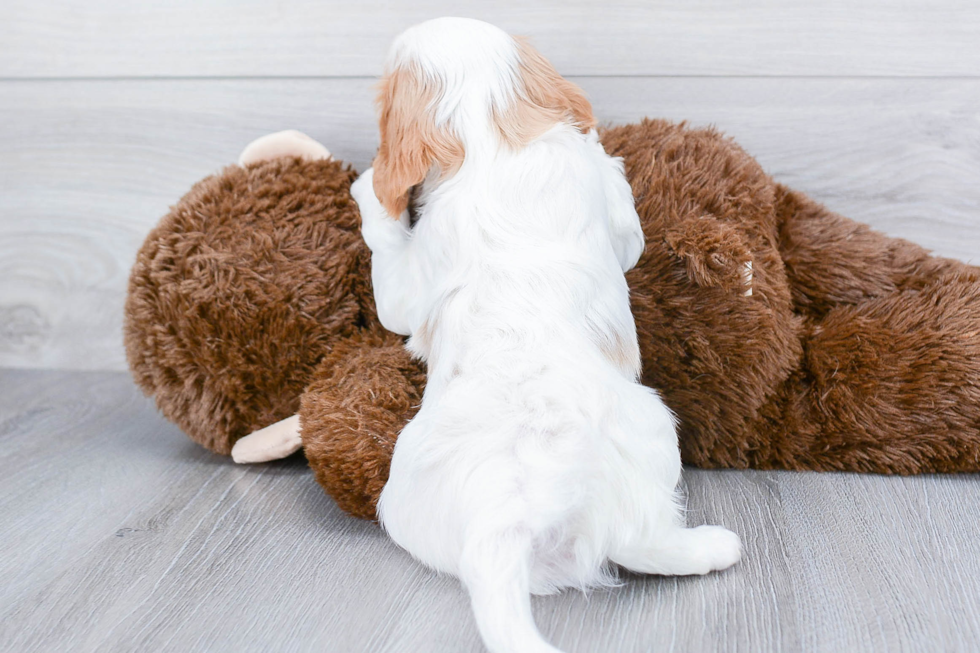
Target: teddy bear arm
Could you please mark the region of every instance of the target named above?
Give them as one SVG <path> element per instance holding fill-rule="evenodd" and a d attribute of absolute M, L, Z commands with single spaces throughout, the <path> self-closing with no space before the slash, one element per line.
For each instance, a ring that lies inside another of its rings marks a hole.
<path fill-rule="evenodd" d="M 425 384 L 424 366 L 405 350 L 403 337 L 379 330 L 360 333 L 335 346 L 315 371 L 313 380 L 301 398 L 300 417 L 302 443 L 315 478 L 344 511 L 359 518 L 375 519 L 377 502 L 388 476 L 392 454 L 398 434 L 418 410 Z"/>
<path fill-rule="evenodd" d="M 668 228 L 665 234 L 665 240 L 670 252 L 684 264 L 688 278 L 700 287 L 718 287 L 739 295 L 752 295 L 753 257 L 748 245 L 739 230 L 732 225 L 706 214 L 684 218 Z"/>

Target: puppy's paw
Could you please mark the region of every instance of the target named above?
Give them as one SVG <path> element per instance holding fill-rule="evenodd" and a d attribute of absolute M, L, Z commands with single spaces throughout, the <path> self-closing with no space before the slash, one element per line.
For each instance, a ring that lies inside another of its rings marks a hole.
<path fill-rule="evenodd" d="M 363 212 L 367 208 L 373 209 L 376 207 L 380 208 L 380 203 L 375 194 L 373 186 L 373 168 L 369 168 L 356 179 L 351 186 L 350 190 L 352 196 Z"/>
<path fill-rule="evenodd" d="M 742 548 L 739 536 L 733 532 L 720 526 L 704 525 L 692 529 L 691 533 L 692 555 L 700 559 L 701 565 L 705 573 L 726 569 L 740 561 L 742 553 Z"/>
<path fill-rule="evenodd" d="M 370 248 L 375 251 L 403 243 L 411 229 L 407 210 L 397 219 L 392 219 L 380 202 L 374 191 L 373 180 L 374 169 L 372 168 L 364 172 L 351 186 L 351 195 L 356 202 L 361 216 L 361 229 L 362 235 Z"/>

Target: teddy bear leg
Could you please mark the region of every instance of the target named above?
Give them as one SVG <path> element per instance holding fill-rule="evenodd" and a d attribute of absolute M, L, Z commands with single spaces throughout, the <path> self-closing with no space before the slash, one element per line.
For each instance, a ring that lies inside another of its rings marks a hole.
<path fill-rule="evenodd" d="M 355 517 L 376 520 L 377 501 L 387 480 L 395 442 L 399 433 L 419 409 L 425 382 L 424 365 L 410 356 L 400 336 L 379 330 L 375 332 L 362 332 L 339 344 L 324 358 L 314 373 L 314 379 L 301 398 L 300 416 L 302 444 L 316 479 L 343 510 Z"/>
<path fill-rule="evenodd" d="M 779 219 L 779 247 L 793 294 L 796 311 L 813 318 L 820 318 L 837 305 L 859 303 L 906 289 L 921 289 L 943 275 L 968 273 L 980 277 L 980 269 L 955 260 L 931 256 L 927 250 L 906 240 L 887 236 L 832 212 L 804 195 L 780 186 L 777 190 L 777 212 Z"/>
<path fill-rule="evenodd" d="M 804 373 L 796 387 L 796 400 L 788 403 L 783 422 L 788 430 L 783 438 L 782 467 L 903 474 L 941 472 L 980 472 L 980 283 L 970 275 L 948 275 L 921 290 L 907 290 L 857 305 L 836 307 L 812 327 L 805 346 Z"/>

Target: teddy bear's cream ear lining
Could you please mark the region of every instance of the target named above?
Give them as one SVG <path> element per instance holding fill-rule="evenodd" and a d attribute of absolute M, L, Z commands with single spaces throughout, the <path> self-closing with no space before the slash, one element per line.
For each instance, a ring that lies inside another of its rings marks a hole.
<path fill-rule="evenodd" d="M 317 160 L 330 159 L 331 155 L 325 146 L 303 133 L 295 130 L 286 130 L 263 136 L 251 142 L 242 152 L 238 161 L 239 166 L 245 166 L 281 157 L 298 156 L 308 160 Z"/>

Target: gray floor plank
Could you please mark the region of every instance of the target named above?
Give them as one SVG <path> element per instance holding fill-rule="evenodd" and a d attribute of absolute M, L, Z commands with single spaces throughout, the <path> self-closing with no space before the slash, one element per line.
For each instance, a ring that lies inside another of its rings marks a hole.
<path fill-rule="evenodd" d="M 951 535 L 955 532 L 976 533 L 980 518 L 980 485 L 976 476 L 937 476 L 925 478 L 887 478 L 830 474 L 810 476 L 806 485 L 784 483 L 782 492 L 788 525 L 784 537 L 800 591 L 817 599 L 798 613 L 805 649 L 852 650 L 859 646 L 870 646 L 877 650 L 925 650 L 925 642 L 932 642 L 931 650 L 971 650 L 977 646 L 976 628 L 980 627 L 980 546 Z M 849 630 L 835 627 L 843 620 L 854 625 Z M 841 561 L 845 561 L 846 574 L 841 574 Z"/>
<path fill-rule="evenodd" d="M 377 146 L 370 79 L 336 80 L 215 80 L 0 82 L 0 352 L 0 365 L 44 368 L 125 369 L 120 340 L 122 302 L 128 272 L 140 243 L 155 222 L 195 181 L 233 161 L 244 144 L 258 135 L 289 127 L 305 130 L 363 170 Z M 598 116 L 606 122 L 628 122 L 646 115 L 718 125 L 745 146 L 777 179 L 811 194 L 835 210 L 948 255 L 980 261 L 980 80 L 697 79 L 577 78 L 590 94 Z"/>
<path fill-rule="evenodd" d="M 426 571 L 393 545 L 375 525 L 345 517 L 316 485 L 301 458 L 244 468 L 200 450 L 159 418 L 123 373 L 0 370 L 0 524 L 0 649 L 14 651 L 387 651 L 481 651 L 464 592 L 455 581 Z M 980 639 L 980 549 L 976 538 L 980 512 L 980 475 L 891 478 L 862 475 L 686 470 L 690 522 L 723 523 L 743 535 L 746 559 L 730 571 L 702 578 L 626 577 L 622 587 L 587 595 L 571 592 L 534 599 L 540 629 L 570 653 L 593 651 L 971 651 Z"/>
<path fill-rule="evenodd" d="M 817 3 L 785 3 L 778 0 L 704 1 L 697 2 L 556 0 L 530 3 L 520 0 L 494 2 L 425 0 L 403 3 L 369 0 L 348 3 L 204 0 L 174 0 L 164 3 L 133 3 L 105 0 L 78 3 L 71 0 L 6 0 L 0 7 L 0 77 L 157 76 L 345 76 L 378 74 L 393 36 L 414 23 L 442 15 L 460 15 L 488 20 L 513 33 L 528 35 L 565 75 L 976 75 L 980 67 L 980 5 L 956 0 L 899 3 L 888 0 L 827 0 Z"/>

